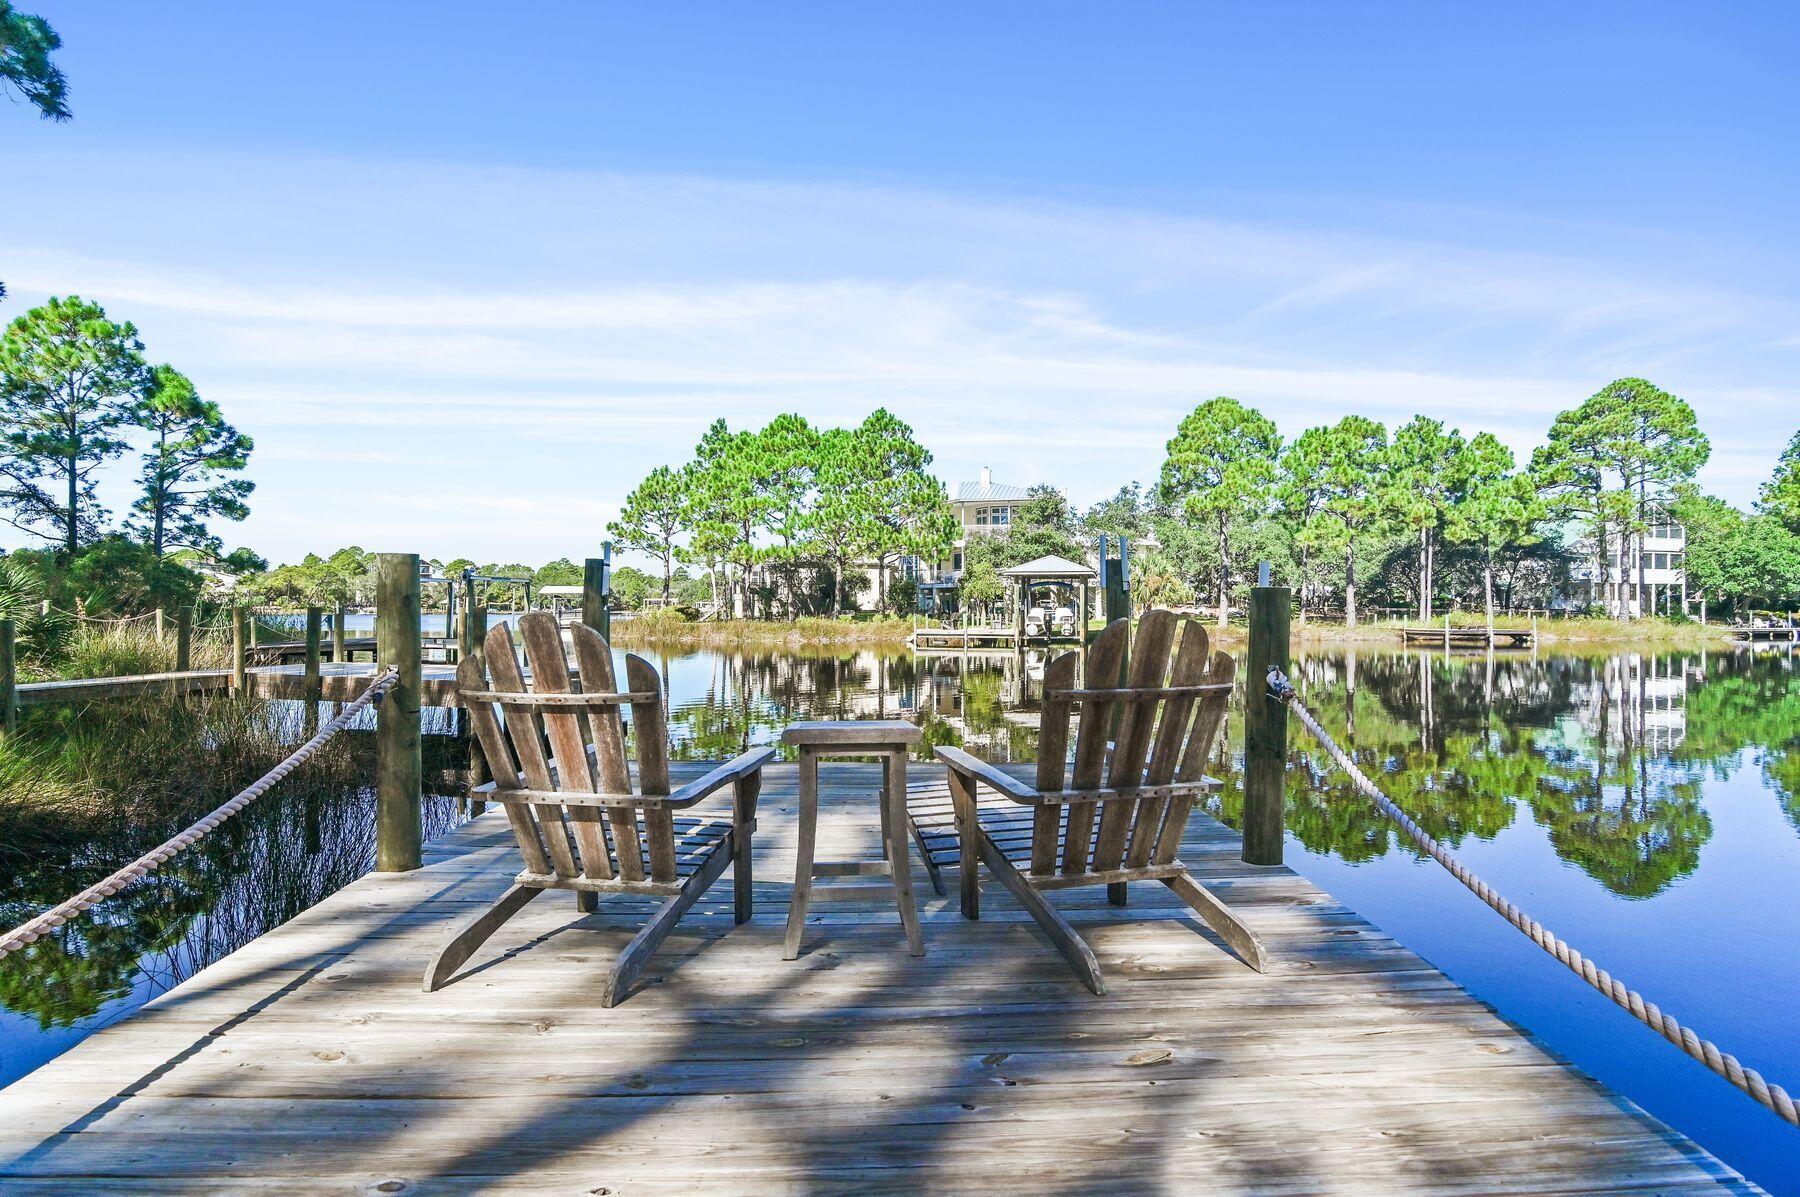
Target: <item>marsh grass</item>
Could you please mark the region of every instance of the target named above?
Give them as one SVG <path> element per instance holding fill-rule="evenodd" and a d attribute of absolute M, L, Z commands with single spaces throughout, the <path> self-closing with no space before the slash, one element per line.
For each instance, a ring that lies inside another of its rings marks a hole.
<path fill-rule="evenodd" d="M 637 645 L 667 647 L 777 648 L 810 645 L 904 645 L 913 628 L 911 621 L 891 618 L 851 619 L 804 617 L 790 621 L 732 620 L 701 623 L 689 620 L 672 610 L 658 610 L 613 623 L 613 642 L 622 648 Z"/>
<path fill-rule="evenodd" d="M 147 622 L 128 624 L 79 624 L 62 646 L 52 668 L 39 667 L 38 671 L 54 678 L 68 679 L 125 676 L 173 671 L 176 667 L 176 644 L 172 625 L 161 639 Z M 229 665 L 230 651 L 228 642 L 215 635 L 195 634 L 191 646 L 191 669 L 223 669 Z"/>
<path fill-rule="evenodd" d="M 135 843 L 148 848 L 232 795 L 283 760 L 305 737 L 298 706 L 227 695 L 201 699 L 137 698 L 25 710 L 17 733 L 0 742 L 0 863 L 54 851 L 58 845 Z M 340 735 L 281 784 L 287 791 L 337 794 L 356 787 L 363 772 L 348 738 Z"/>

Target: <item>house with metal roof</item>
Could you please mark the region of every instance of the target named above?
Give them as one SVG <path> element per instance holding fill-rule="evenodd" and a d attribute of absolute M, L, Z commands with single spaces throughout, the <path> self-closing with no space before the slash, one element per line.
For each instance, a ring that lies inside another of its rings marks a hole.
<path fill-rule="evenodd" d="M 971 537 L 1007 532 L 1016 512 L 1029 499 L 1029 488 L 993 481 L 991 468 L 983 466 L 978 481 L 959 482 L 949 497 L 959 526 L 959 534 L 947 556 L 935 561 L 912 560 L 910 564 L 918 583 L 922 610 L 936 610 L 943 592 L 955 588 L 964 567 L 964 551 Z"/>

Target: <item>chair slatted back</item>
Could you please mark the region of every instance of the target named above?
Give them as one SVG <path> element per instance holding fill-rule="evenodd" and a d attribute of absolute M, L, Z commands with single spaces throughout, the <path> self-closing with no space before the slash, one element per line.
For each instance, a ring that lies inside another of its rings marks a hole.
<path fill-rule="evenodd" d="M 666 806 L 597 805 L 556 801 L 546 795 L 561 793 L 591 797 L 628 797 L 634 794 L 610 646 L 594 629 L 578 624 L 571 631 L 580 684 L 573 677 L 555 616 L 540 612 L 523 615 L 517 623 L 532 681 L 527 687 L 510 626 L 502 622 L 487 632 L 484 662 L 468 657 L 458 664 L 457 685 L 495 782 L 494 799 L 503 804 L 529 872 L 571 880 L 674 883 L 677 875 L 672 815 Z M 647 660 L 628 654 L 626 664 L 639 776 L 638 796 L 657 796 L 669 793 L 666 734 L 660 677 Z M 592 695 L 592 701 L 544 702 L 541 696 Z M 522 791 L 535 791 L 530 798 L 507 798 Z"/>
<path fill-rule="evenodd" d="M 1114 621 L 1089 645 L 1083 690 L 1075 684 L 1081 654 L 1071 651 L 1052 661 L 1045 671 L 1045 700 L 1040 722 L 1037 788 L 1042 794 L 1076 794 L 1065 802 L 1040 804 L 1034 815 L 1030 874 L 1041 876 L 1107 873 L 1172 863 L 1229 702 L 1235 664 L 1226 652 L 1213 652 L 1203 624 L 1156 609 L 1141 618 L 1134 645 L 1127 620 Z M 1079 795 L 1103 789 L 1115 791 L 1150 790 L 1141 798 L 1082 799 Z M 1066 770 L 1070 725 L 1079 704 L 1079 720 L 1071 770 Z"/>

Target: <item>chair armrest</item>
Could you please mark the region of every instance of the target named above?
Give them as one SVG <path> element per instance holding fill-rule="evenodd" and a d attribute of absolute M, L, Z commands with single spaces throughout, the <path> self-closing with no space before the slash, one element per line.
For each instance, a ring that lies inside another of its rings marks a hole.
<path fill-rule="evenodd" d="M 758 772 L 779 753 L 773 745 L 753 749 L 721 765 L 699 778 L 680 786 L 667 797 L 666 804 L 674 809 L 693 805 L 724 786 Z"/>
<path fill-rule="evenodd" d="M 984 783 L 1015 802 L 1035 805 L 1041 799 L 1038 791 L 988 763 L 959 748 L 941 746 L 934 749 L 934 753 L 948 768 L 973 780 Z"/>

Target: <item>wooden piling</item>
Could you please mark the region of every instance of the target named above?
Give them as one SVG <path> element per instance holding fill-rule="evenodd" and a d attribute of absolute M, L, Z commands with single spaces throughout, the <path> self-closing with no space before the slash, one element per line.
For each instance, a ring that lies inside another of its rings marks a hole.
<path fill-rule="evenodd" d="M 1267 675 L 1272 668 L 1287 674 L 1290 663 L 1290 614 L 1293 594 L 1288 587 L 1257 586 L 1250 589 L 1249 638 L 1245 671 L 1245 718 L 1243 843 L 1242 860 L 1253 865 L 1280 865 L 1283 860 L 1285 783 L 1287 760 L 1287 707 L 1269 698 Z"/>
<path fill-rule="evenodd" d="M 607 544 L 604 557 L 585 559 L 582 604 L 582 622 L 595 630 L 610 643 L 609 561 L 611 544 Z"/>
<path fill-rule="evenodd" d="M 304 679 L 304 701 L 306 705 L 304 725 L 308 739 L 317 731 L 322 690 L 321 653 L 323 611 L 319 606 L 309 606 L 306 610 Z"/>
<path fill-rule="evenodd" d="M 241 606 L 234 606 L 231 610 L 231 634 L 232 646 L 231 687 L 234 694 L 242 693 L 245 685 L 247 659 L 246 632 L 247 610 Z"/>
<path fill-rule="evenodd" d="M 380 704 L 377 717 L 377 824 L 376 869 L 391 872 L 418 869 L 422 859 L 421 646 L 419 559 L 417 554 L 379 554 L 377 558 L 376 670 L 391 666 L 399 671 L 399 680 Z"/>
<path fill-rule="evenodd" d="M 463 659 L 473 660 L 485 675 L 485 641 L 488 619 L 488 610 L 486 605 L 465 604 L 460 651 Z M 482 814 L 486 804 L 473 796 L 473 790 L 488 781 L 490 777 L 485 756 L 478 740 L 471 737 L 469 765 L 470 811 L 472 817 Z"/>
<path fill-rule="evenodd" d="M 12 618 L 0 619 L 0 725 L 8 736 L 16 730 L 18 705 L 17 696 L 15 647 L 15 627 Z"/>
<path fill-rule="evenodd" d="M 347 624 L 347 605 L 339 602 L 334 613 L 332 626 L 333 636 L 333 662 L 343 663 L 349 660 Z"/>
<path fill-rule="evenodd" d="M 195 608 L 191 605 L 183 605 L 178 609 L 176 620 L 175 665 L 177 671 L 186 672 L 192 668 L 192 642 Z"/>

